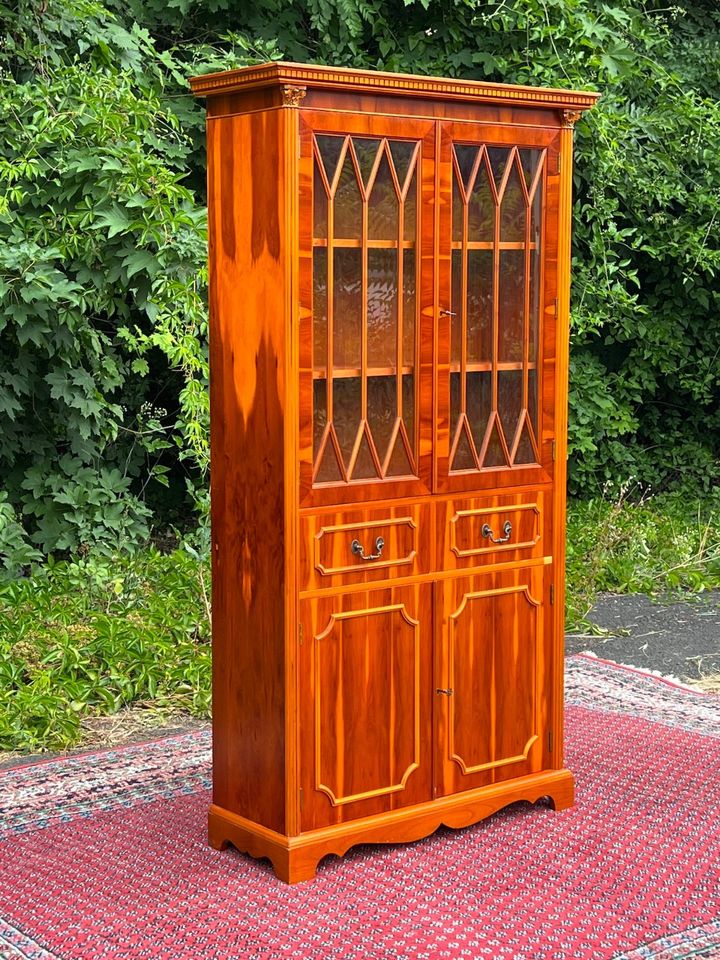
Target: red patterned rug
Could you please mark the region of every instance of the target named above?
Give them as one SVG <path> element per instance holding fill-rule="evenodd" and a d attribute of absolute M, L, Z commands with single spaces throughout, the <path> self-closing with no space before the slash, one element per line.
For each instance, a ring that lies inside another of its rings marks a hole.
<path fill-rule="evenodd" d="M 209 734 L 186 734 L 136 746 L 5 770 L 0 778 L 0 957 L 36 960 L 267 958 L 524 958 L 556 960 L 720 957 L 720 698 L 691 692 L 653 677 L 580 655 L 567 662 L 567 761 L 577 778 L 577 806 L 561 813 L 524 804 L 505 810 L 479 825 L 458 832 L 444 831 L 409 846 L 358 848 L 343 859 L 325 859 L 314 881 L 290 888 L 275 879 L 268 865 L 232 851 L 215 852 L 205 844 L 206 810 L 209 799 Z"/>

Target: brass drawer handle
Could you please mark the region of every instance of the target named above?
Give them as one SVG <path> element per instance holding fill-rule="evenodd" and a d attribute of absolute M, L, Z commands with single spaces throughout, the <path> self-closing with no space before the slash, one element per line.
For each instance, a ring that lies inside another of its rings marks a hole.
<path fill-rule="evenodd" d="M 508 519 L 503 526 L 503 537 L 495 538 L 492 529 L 488 523 L 484 524 L 481 530 L 481 535 L 485 538 L 489 538 L 493 544 L 500 544 L 510 541 L 512 530 L 512 524 Z"/>
<path fill-rule="evenodd" d="M 352 553 L 358 555 L 362 560 L 369 561 L 373 561 L 378 559 L 382 556 L 382 552 L 385 545 L 385 540 L 381 537 L 377 537 L 375 541 L 375 552 L 368 555 L 364 554 L 364 549 L 358 540 L 354 539 L 351 543 L 351 549 Z"/>

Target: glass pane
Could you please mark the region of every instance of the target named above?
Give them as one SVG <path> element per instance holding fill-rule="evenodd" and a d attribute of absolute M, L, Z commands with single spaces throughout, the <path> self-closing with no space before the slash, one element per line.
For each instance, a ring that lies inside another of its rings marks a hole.
<path fill-rule="evenodd" d="M 456 432 L 461 410 L 461 389 L 460 391 L 461 376 L 459 372 L 450 372 L 450 437 L 451 445 Z"/>
<path fill-rule="evenodd" d="M 537 149 L 521 148 L 519 152 L 521 164 L 525 180 L 528 189 L 529 191 L 534 180 L 537 170 L 542 157 L 543 151 Z"/>
<path fill-rule="evenodd" d="M 362 437 L 358 454 L 352 474 L 352 479 L 374 479 L 379 476 L 377 468 L 371 454 L 367 435 L 364 433 Z"/>
<path fill-rule="evenodd" d="M 313 462 L 317 461 L 323 434 L 327 421 L 326 379 L 318 379 L 313 381 Z"/>
<path fill-rule="evenodd" d="M 334 309 L 333 362 L 335 367 L 359 369 L 361 357 L 361 250 L 353 248 L 347 249 L 340 248 L 334 250 Z"/>
<path fill-rule="evenodd" d="M 373 367 L 396 366 L 397 332 L 397 249 L 370 249 L 367 254 L 368 262 L 367 328 L 368 366 Z"/>
<path fill-rule="evenodd" d="M 341 136 L 321 135 L 317 135 L 316 140 L 323 164 L 328 182 L 331 186 L 333 180 L 342 148 L 345 138 Z"/>
<path fill-rule="evenodd" d="M 468 250 L 467 328 L 468 348 L 468 362 L 490 362 L 492 358 L 493 256 L 492 250 Z"/>
<path fill-rule="evenodd" d="M 313 253 L 313 364 L 316 370 L 325 370 L 327 361 L 327 248 L 314 248 Z"/>
<path fill-rule="evenodd" d="M 367 187 L 381 141 L 376 139 L 353 138 L 353 144 L 358 161 L 364 185 Z"/>
<path fill-rule="evenodd" d="M 346 467 L 348 466 L 361 421 L 361 381 L 359 377 L 347 377 L 334 379 L 333 400 L 333 421 L 344 462 Z"/>
<path fill-rule="evenodd" d="M 508 448 L 511 451 L 522 409 L 523 374 L 522 370 L 513 371 L 501 370 L 498 373 L 498 411 Z"/>
<path fill-rule="evenodd" d="M 454 149 L 464 186 L 466 191 L 468 190 L 472 173 L 480 148 L 476 145 L 454 144 Z"/>
<path fill-rule="evenodd" d="M 451 299 L 451 311 L 455 314 L 451 318 L 451 363 L 460 363 L 461 357 L 461 348 L 462 330 L 461 315 L 463 310 L 462 297 L 462 250 L 452 250 L 451 271 L 452 294 Z"/>
<path fill-rule="evenodd" d="M 313 198 L 314 204 L 313 229 L 313 237 L 316 239 L 327 239 L 327 194 L 319 170 L 316 159 L 314 166 Z"/>
<path fill-rule="evenodd" d="M 509 154 L 509 149 L 505 147 L 488 147 L 487 153 L 496 187 L 499 189 L 506 166 Z"/>
<path fill-rule="evenodd" d="M 522 432 L 519 441 L 514 460 L 514 464 L 534 463 L 536 459 L 530 438 L 527 421 L 524 421 Z"/>
<path fill-rule="evenodd" d="M 416 142 L 412 141 L 389 141 L 390 149 L 399 183 L 402 191 L 406 180 L 409 168 L 416 146 Z"/>
<path fill-rule="evenodd" d="M 454 171 L 453 178 L 452 215 L 452 240 L 455 244 L 461 242 L 463 238 L 463 230 L 464 204 L 461 192 L 457 182 L 456 174 Z"/>
<path fill-rule="evenodd" d="M 540 434 L 540 425 L 538 419 L 538 378 L 536 370 L 530 370 L 528 376 L 528 411 L 530 422 L 531 422 L 536 442 L 539 442 Z"/>
<path fill-rule="evenodd" d="M 467 376 L 467 413 L 476 449 L 479 455 L 491 413 L 492 399 L 492 375 L 490 371 L 471 372 Z"/>
<path fill-rule="evenodd" d="M 416 257 L 414 249 L 405 249 L 403 253 L 403 298 L 404 302 L 403 323 L 403 364 L 407 366 L 415 365 L 415 331 L 416 309 Z"/>
<path fill-rule="evenodd" d="M 370 376 L 367 382 L 367 405 L 368 421 L 381 464 L 383 462 L 388 451 L 391 435 L 397 419 L 396 380 L 394 376 Z"/>
<path fill-rule="evenodd" d="M 539 321 L 542 307 L 541 298 L 541 240 L 542 218 L 542 180 L 538 185 L 531 209 L 531 220 L 530 235 L 531 243 L 530 266 L 530 318 L 529 359 L 531 363 L 536 362 L 537 354 L 537 344 L 539 333 Z"/>
<path fill-rule="evenodd" d="M 492 426 L 486 452 L 482 462 L 482 467 L 490 467 L 505 466 L 508 462 L 504 452 L 500 436 L 500 429 L 496 419 L 494 420 Z"/>
<path fill-rule="evenodd" d="M 404 208 L 404 241 L 417 242 L 416 238 L 417 218 L 417 174 L 415 169 L 412 174 L 405 201 Z"/>
<path fill-rule="evenodd" d="M 500 207 L 500 240 L 507 242 L 525 242 L 526 210 L 526 204 L 517 164 L 514 163 L 507 180 Z"/>
<path fill-rule="evenodd" d="M 402 379 L 403 415 L 403 420 L 412 452 L 416 454 L 415 435 L 415 379 L 413 374 L 405 374 Z"/>
<path fill-rule="evenodd" d="M 494 241 L 495 218 L 495 203 L 489 182 L 486 164 L 483 162 L 479 168 L 469 204 L 468 239 L 472 242 L 483 242 L 490 243 Z"/>
<path fill-rule="evenodd" d="M 501 250 L 500 255 L 499 286 L 499 361 L 522 361 L 523 356 L 525 278 L 525 250 Z"/>
<path fill-rule="evenodd" d="M 412 467 L 401 435 L 398 434 L 391 458 L 388 467 L 386 475 L 394 477 L 407 476 L 413 476 L 414 472 Z"/>
<path fill-rule="evenodd" d="M 466 470 L 476 470 L 477 466 L 472 451 L 466 428 L 464 425 L 459 437 L 451 467 L 453 471 Z"/>
<path fill-rule="evenodd" d="M 384 152 L 372 188 L 369 198 L 368 227 L 368 235 L 370 240 L 381 240 L 397 243 L 398 237 L 398 200 L 386 154 Z"/>
<path fill-rule="evenodd" d="M 350 150 L 346 154 L 334 200 L 334 236 L 339 239 L 360 239 L 362 222 L 362 199 Z"/>

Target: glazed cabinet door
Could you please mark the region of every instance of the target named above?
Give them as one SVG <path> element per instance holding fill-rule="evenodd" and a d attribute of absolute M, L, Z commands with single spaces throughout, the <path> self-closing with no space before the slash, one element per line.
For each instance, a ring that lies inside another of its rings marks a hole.
<path fill-rule="evenodd" d="M 300 377 L 300 478 L 302 507 L 426 493 L 431 485 L 432 381 L 434 125 L 430 122 L 380 116 L 305 112 L 301 113 L 299 229 Z"/>
<path fill-rule="evenodd" d="M 300 617 L 302 636 L 299 661 L 301 826 L 304 831 L 429 800 L 432 796 L 432 669 L 432 642 L 431 585 L 426 583 L 411 586 L 371 590 L 300 601 Z"/>
<path fill-rule="evenodd" d="M 437 795 L 446 795 L 529 774 L 550 765 L 548 730 L 552 668 L 550 603 L 551 565 L 539 565 L 512 571 L 485 573 L 436 583 L 436 686 L 435 691 L 437 763 Z"/>
<path fill-rule="evenodd" d="M 440 217 L 439 221 L 437 489 L 442 492 L 489 488 L 513 484 L 540 483 L 551 479 L 555 388 L 554 381 L 558 199 L 558 130 L 443 123 L 439 164 Z"/>

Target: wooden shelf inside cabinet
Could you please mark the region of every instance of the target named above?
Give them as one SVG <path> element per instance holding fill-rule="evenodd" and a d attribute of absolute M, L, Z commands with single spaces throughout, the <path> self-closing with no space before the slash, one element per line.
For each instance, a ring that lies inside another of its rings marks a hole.
<path fill-rule="evenodd" d="M 275 62 L 192 79 L 193 92 L 207 98 L 210 314 L 213 613 L 213 805 L 209 814 L 210 842 L 270 858 L 279 877 L 288 882 L 310 879 L 322 857 L 364 842 L 403 842 L 429 835 L 441 825 L 465 827 L 516 801 L 550 797 L 558 810 L 573 803 L 573 777 L 563 766 L 563 617 L 567 351 L 573 122 L 596 100 L 596 94 Z"/>

